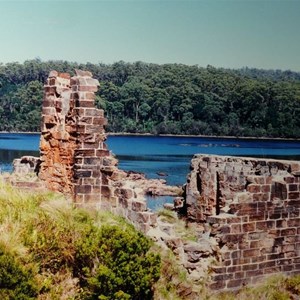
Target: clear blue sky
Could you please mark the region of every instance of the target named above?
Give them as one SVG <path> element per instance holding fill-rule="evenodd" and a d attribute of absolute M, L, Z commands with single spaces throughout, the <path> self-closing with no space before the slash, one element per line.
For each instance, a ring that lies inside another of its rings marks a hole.
<path fill-rule="evenodd" d="M 98 0 L 66 1 L 43 0 L 35 1 L 0 1 L 0 62 L 4 63 L 16 61 L 20 62 L 38 57 L 44 60 L 54 59 L 81 62 L 112 63 L 121 60 L 128 62 L 141 61 L 156 63 L 180 63 L 204 66 L 210 64 L 217 67 L 239 68 L 245 66 L 270 69 L 289 69 L 300 72 L 300 0 L 257 0 L 226 1 L 208 0 L 156 1 L 152 0 L 126 1 L 102 1 Z"/>

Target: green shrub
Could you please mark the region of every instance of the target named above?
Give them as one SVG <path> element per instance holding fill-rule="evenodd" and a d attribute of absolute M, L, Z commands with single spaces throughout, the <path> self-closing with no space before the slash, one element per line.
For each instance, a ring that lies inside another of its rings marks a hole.
<path fill-rule="evenodd" d="M 10 299 L 26 300 L 33 299 L 37 296 L 38 292 L 34 279 L 32 272 L 21 265 L 14 256 L 4 251 L 2 246 L 0 244 L 0 299 Z"/>
<path fill-rule="evenodd" d="M 93 229 L 77 246 L 78 248 L 75 264 L 78 267 L 77 272 L 82 286 L 84 290 L 83 298 L 88 299 L 152 299 L 152 285 L 159 279 L 160 271 L 160 257 L 150 251 L 151 244 L 149 240 L 131 226 L 127 226 L 123 227 L 114 225 L 103 225 L 96 233 Z"/>
<path fill-rule="evenodd" d="M 285 284 L 286 285 L 286 289 L 297 295 L 300 295 L 300 275 L 295 275 L 297 276 L 291 277 L 286 279 Z"/>

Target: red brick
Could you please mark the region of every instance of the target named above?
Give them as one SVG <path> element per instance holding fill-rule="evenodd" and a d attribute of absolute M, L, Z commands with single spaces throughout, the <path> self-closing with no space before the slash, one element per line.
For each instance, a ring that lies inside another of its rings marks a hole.
<path fill-rule="evenodd" d="M 265 194 L 259 193 L 254 193 L 253 196 L 253 201 L 257 202 L 258 201 L 263 201 L 263 195 Z"/>
<path fill-rule="evenodd" d="M 247 191 L 251 193 L 257 193 L 261 192 L 261 186 L 256 184 L 249 184 L 247 187 Z"/>
<path fill-rule="evenodd" d="M 281 236 L 283 236 L 296 235 L 297 231 L 296 228 L 289 228 L 285 229 L 282 229 L 281 232 Z"/>
<path fill-rule="evenodd" d="M 289 184 L 288 187 L 288 191 L 290 192 L 294 192 L 299 190 L 299 185 L 297 184 Z"/>
<path fill-rule="evenodd" d="M 259 264 L 259 268 L 262 269 L 273 267 L 277 264 L 276 263 L 273 259 L 273 261 L 269 261 L 263 262 Z"/>
<path fill-rule="evenodd" d="M 237 243 L 241 242 L 244 236 L 244 234 L 227 234 L 224 236 L 222 236 L 222 241 L 225 243 Z"/>
<path fill-rule="evenodd" d="M 254 270 L 252 271 L 248 271 L 246 272 L 246 276 L 247 278 L 250 277 L 258 276 L 263 274 L 263 270 Z"/>
<path fill-rule="evenodd" d="M 281 272 L 281 267 L 275 266 L 277 267 L 274 267 L 263 269 L 263 273 L 266 274 L 278 273 Z"/>
<path fill-rule="evenodd" d="M 298 192 L 289 192 L 288 194 L 288 198 L 293 200 L 298 199 L 300 199 L 300 193 Z"/>
<path fill-rule="evenodd" d="M 242 254 L 244 258 L 259 256 L 260 254 L 260 250 L 258 249 L 251 249 L 249 250 L 243 250 L 243 253 Z"/>
<path fill-rule="evenodd" d="M 96 125 L 103 125 L 101 126 L 107 125 L 107 119 L 105 118 L 98 117 L 94 117 L 93 120 L 93 124 Z"/>
<path fill-rule="evenodd" d="M 262 232 L 252 232 L 254 233 L 249 233 L 248 236 L 249 240 L 257 240 L 264 239 L 266 237 L 266 233 Z"/>
<path fill-rule="evenodd" d="M 85 99 L 92 100 L 96 99 L 95 98 L 95 94 L 92 92 L 86 92 L 85 95 Z"/>
<path fill-rule="evenodd" d="M 109 199 L 111 196 L 111 190 L 109 186 L 102 186 L 101 189 L 101 194 L 104 198 Z"/>
<path fill-rule="evenodd" d="M 80 86 L 82 85 L 78 86 L 78 88 L 74 90 L 82 91 L 93 92 L 97 92 L 98 88 L 97 86 Z"/>
<path fill-rule="evenodd" d="M 295 178 L 293 177 L 284 177 L 285 182 L 288 183 L 294 183 L 295 182 Z"/>
<path fill-rule="evenodd" d="M 104 113 L 103 110 L 92 108 L 86 108 L 85 110 L 85 114 L 86 116 L 97 117 L 103 118 L 104 117 Z"/>
<path fill-rule="evenodd" d="M 229 279 L 233 279 L 234 277 L 234 275 L 232 274 L 219 274 L 215 275 L 212 275 L 212 280 L 215 281 L 224 281 Z"/>
<path fill-rule="evenodd" d="M 288 203 L 288 207 L 292 207 L 294 209 L 298 209 L 299 211 L 300 207 L 300 199 L 296 199 L 298 200 L 290 200 Z"/>
<path fill-rule="evenodd" d="M 74 188 L 74 192 L 77 194 L 83 194 L 90 193 L 91 191 L 91 185 L 75 185 Z"/>
<path fill-rule="evenodd" d="M 98 194 L 84 194 L 84 202 L 87 203 L 98 203 L 100 200 L 100 195 Z"/>
<path fill-rule="evenodd" d="M 228 289 L 241 287 L 242 286 L 245 284 L 245 281 L 241 279 L 236 279 L 234 280 L 230 280 L 227 282 L 227 286 L 226 286 Z"/>
<path fill-rule="evenodd" d="M 259 255 L 261 256 L 256 256 L 251 258 L 251 263 L 257 263 L 265 261 L 267 258 L 267 256 L 265 255 Z"/>
<path fill-rule="evenodd" d="M 295 249 L 295 245 L 293 244 L 289 244 L 285 245 L 282 245 L 281 248 L 282 252 L 286 253 L 287 252 L 293 252 Z"/>
<path fill-rule="evenodd" d="M 241 223 L 242 221 L 242 217 L 229 217 L 231 218 L 227 218 L 226 221 L 227 224 L 237 223 Z"/>
<path fill-rule="evenodd" d="M 241 233 L 242 229 L 241 231 L 241 225 L 239 224 L 232 224 L 230 227 L 230 233 L 236 234 L 237 233 Z"/>
<path fill-rule="evenodd" d="M 261 202 L 262 201 L 266 202 L 270 200 L 270 193 L 263 193 L 262 196 L 261 200 L 262 198 Z"/>
<path fill-rule="evenodd" d="M 272 260 L 276 259 L 275 260 L 279 259 L 283 259 L 284 257 L 284 253 L 277 253 L 275 254 L 269 254 L 267 257 L 268 260 Z"/>
<path fill-rule="evenodd" d="M 250 271 L 257 270 L 258 268 L 258 264 L 246 264 L 248 265 L 243 265 L 242 268 L 243 271 Z"/>
<path fill-rule="evenodd" d="M 287 222 L 287 226 L 290 227 L 300 227 L 300 218 L 294 218 L 292 219 L 288 219 Z"/>
<path fill-rule="evenodd" d="M 226 273 L 226 267 L 222 266 L 212 266 L 211 268 L 212 272 L 213 272 L 217 274 L 221 274 Z"/>
<path fill-rule="evenodd" d="M 92 117 L 88 117 L 84 116 L 85 117 L 80 117 L 79 119 L 79 123 L 77 123 L 81 125 L 88 124 L 92 124 L 93 119 Z"/>
<path fill-rule="evenodd" d="M 283 219 L 285 220 L 276 220 L 276 228 L 286 228 L 287 226 L 287 220 Z"/>
<path fill-rule="evenodd" d="M 294 265 L 292 263 L 291 265 L 287 265 L 281 266 L 281 271 L 285 272 L 290 271 L 294 269 Z"/>
<path fill-rule="evenodd" d="M 271 190 L 271 185 L 262 185 L 261 188 L 261 192 L 264 193 L 269 193 Z"/>
<path fill-rule="evenodd" d="M 239 259 L 241 256 L 241 251 L 237 250 L 239 251 L 232 251 L 231 254 L 231 258 L 234 259 Z"/>
<path fill-rule="evenodd" d="M 232 263 L 233 262 L 229 259 L 223 261 L 223 265 L 226 266 L 226 267 L 231 265 Z"/>
<path fill-rule="evenodd" d="M 283 216 L 280 215 L 282 214 L 280 213 L 269 212 L 269 219 L 275 219 L 273 220 L 278 219 L 279 219 Z"/>
<path fill-rule="evenodd" d="M 299 264 L 295 264 L 294 267 L 294 269 L 298 271 L 298 275 L 299 274 L 300 266 L 300 262 Z"/>
<path fill-rule="evenodd" d="M 249 218 L 250 223 L 252 221 L 266 220 L 265 219 L 265 213 L 261 213 L 263 214 L 250 215 Z"/>
<path fill-rule="evenodd" d="M 264 221 L 260 222 L 256 222 L 256 229 L 257 231 L 262 230 L 267 231 L 269 229 L 275 228 L 275 222 L 273 221 Z"/>
<path fill-rule="evenodd" d="M 212 282 L 209 286 L 211 290 L 223 290 L 226 286 L 225 281 L 215 281 L 217 282 Z"/>
<path fill-rule="evenodd" d="M 240 250 L 249 249 L 249 241 L 243 240 L 243 241 L 239 243 L 239 248 Z"/>
<path fill-rule="evenodd" d="M 251 263 L 251 259 L 249 258 L 242 258 L 238 259 L 234 259 L 232 260 L 232 264 L 233 266 L 238 265 L 248 264 Z"/>
<path fill-rule="evenodd" d="M 77 204 L 82 204 L 84 202 L 83 197 L 84 199 L 84 195 L 80 194 L 81 195 L 77 194 L 77 196 L 75 193 L 75 201 L 74 199 L 76 205 Z"/>
<path fill-rule="evenodd" d="M 243 267 L 239 266 L 229 266 L 231 267 L 227 267 L 226 270 L 227 273 L 234 273 L 242 270 L 240 269 Z"/>
<path fill-rule="evenodd" d="M 94 108 L 94 104 L 95 105 L 93 100 L 76 100 L 76 107 L 87 108 Z"/>
<path fill-rule="evenodd" d="M 245 223 L 242 225 L 243 231 L 244 232 L 248 232 L 255 231 L 255 223 L 253 222 L 251 223 Z"/>
<path fill-rule="evenodd" d="M 234 274 L 234 278 L 237 279 L 243 279 L 245 276 L 245 272 L 237 272 Z"/>

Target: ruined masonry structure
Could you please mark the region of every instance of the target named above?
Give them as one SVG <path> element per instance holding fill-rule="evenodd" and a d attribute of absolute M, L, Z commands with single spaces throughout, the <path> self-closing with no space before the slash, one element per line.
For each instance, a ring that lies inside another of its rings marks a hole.
<path fill-rule="evenodd" d="M 269 275 L 276 273 L 283 273 L 288 275 L 300 274 L 300 162 L 260 159 L 201 155 L 197 155 L 192 159 L 191 170 L 185 190 L 185 205 L 186 215 L 189 221 L 203 223 L 207 233 L 216 239 L 219 245 L 218 262 L 213 268 L 212 283 L 211 288 L 216 289 L 235 289 L 241 287 L 245 284 L 254 284 Z"/>
<path fill-rule="evenodd" d="M 107 123 L 104 117 L 103 110 L 95 109 L 94 105 L 95 93 L 100 82 L 92 78 L 92 73 L 76 70 L 76 76 L 70 78 L 70 74 L 59 74 L 54 71 L 51 72 L 44 88 L 44 97 L 42 115 L 42 126 L 41 131 L 42 135 L 40 144 L 41 158 L 41 163 L 39 175 L 46 183 L 48 188 L 70 194 L 74 197 L 76 203 L 87 203 L 97 201 L 101 201 L 101 197 L 110 198 L 110 191 L 107 178 L 108 174 L 111 170 L 113 160 L 112 160 L 104 142 L 106 138 L 103 126 Z"/>
<path fill-rule="evenodd" d="M 136 191 L 126 185 L 127 173 L 118 169 L 116 160 L 107 148 L 105 142 L 106 136 L 104 127 L 107 123 L 103 110 L 95 108 L 95 93 L 98 89 L 99 84 L 98 80 L 92 78 L 92 73 L 76 69 L 76 76 L 72 77 L 68 74 L 51 71 L 44 87 L 44 96 L 42 110 L 42 116 L 40 150 L 40 159 L 35 159 L 34 170 L 48 189 L 61 192 L 70 196 L 77 205 L 86 207 L 90 206 L 99 209 L 109 210 L 126 218 L 133 223 L 140 229 L 146 232 L 156 221 L 156 215 L 148 210 L 145 202 Z M 30 164 L 32 158 L 22 158 L 27 168 L 32 169 Z"/>

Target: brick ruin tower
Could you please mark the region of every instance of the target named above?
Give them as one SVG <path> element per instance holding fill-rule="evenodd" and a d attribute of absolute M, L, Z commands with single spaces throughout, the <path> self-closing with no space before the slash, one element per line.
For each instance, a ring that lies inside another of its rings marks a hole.
<path fill-rule="evenodd" d="M 91 72 L 76 70 L 76 76 L 72 77 L 66 73 L 59 73 L 55 71 L 51 71 L 44 87 L 44 95 L 42 111 L 41 136 L 40 147 L 41 157 L 41 163 L 39 172 L 39 176 L 45 183 L 47 188 L 71 195 L 76 204 L 89 204 L 96 203 L 100 205 L 102 200 L 109 200 L 113 194 L 113 188 L 110 183 L 110 177 L 116 169 L 116 161 L 108 150 L 105 143 L 106 137 L 104 127 L 107 122 L 103 110 L 95 108 L 95 93 L 98 89 L 99 84 L 98 80 L 92 78 Z"/>

